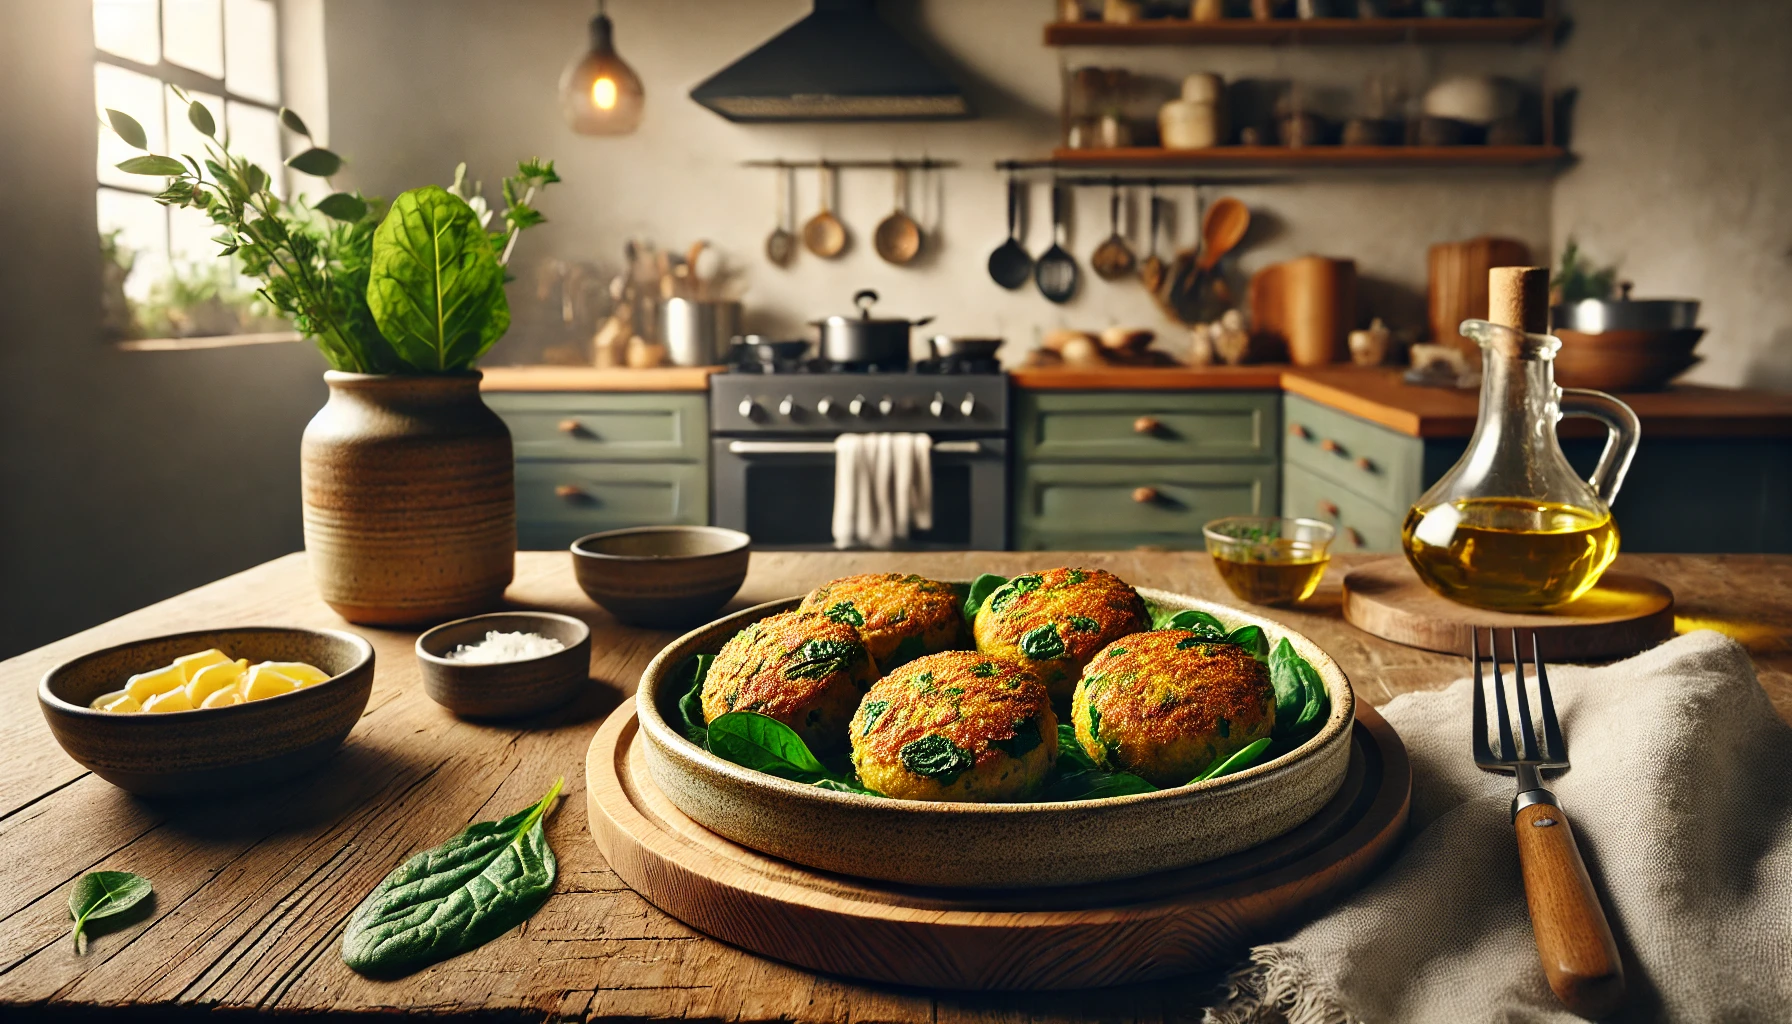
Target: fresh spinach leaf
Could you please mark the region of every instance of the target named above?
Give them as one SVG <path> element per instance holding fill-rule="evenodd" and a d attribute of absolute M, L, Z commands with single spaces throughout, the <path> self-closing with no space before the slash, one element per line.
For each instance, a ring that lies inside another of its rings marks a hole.
<path fill-rule="evenodd" d="M 343 962 L 360 973 L 375 977 L 396 977 L 470 950 L 513 928 L 532 915 L 551 895 L 557 875 L 557 860 L 545 836 L 542 819 L 562 789 L 559 779 L 539 802 L 501 820 L 475 823 L 437 848 L 419 852 L 390 873 L 350 915 L 341 944 Z"/>
<path fill-rule="evenodd" d="M 812 783 L 815 787 L 833 791 L 880 797 L 884 795 L 870 789 L 855 779 L 825 778 Z"/>
<path fill-rule="evenodd" d="M 974 625 L 976 616 L 984 601 L 990 594 L 1006 583 L 1007 579 L 995 574 L 984 573 L 978 576 L 971 584 L 963 607 L 966 624 Z"/>
<path fill-rule="evenodd" d="M 865 654 L 863 645 L 857 642 L 832 639 L 813 639 L 804 643 L 795 653 L 796 661 L 784 673 L 794 679 L 819 679 L 848 668 Z"/>
<path fill-rule="evenodd" d="M 881 700 L 867 702 L 863 705 L 864 723 L 860 731 L 861 736 L 868 735 L 876 725 L 878 721 L 889 708 L 889 702 Z"/>
<path fill-rule="evenodd" d="M 1018 648 L 1023 655 L 1032 660 L 1041 661 L 1063 658 L 1067 651 L 1065 643 L 1054 624 L 1048 623 L 1029 631 L 1020 638 Z"/>
<path fill-rule="evenodd" d="M 88 922 L 121 914 L 135 907 L 153 893 L 150 881 L 134 873 L 119 871 L 100 871 L 86 874 L 76 881 L 69 895 L 70 916 L 74 921 L 72 937 L 77 954 L 85 953 Z"/>
<path fill-rule="evenodd" d="M 974 755 L 955 744 L 945 736 L 929 734 L 904 745 L 899 752 L 899 758 L 909 771 L 948 784 L 974 765 Z"/>
<path fill-rule="evenodd" d="M 511 316 L 503 288 L 504 271 L 478 216 L 465 201 L 436 185 L 401 193 L 375 232 L 367 297 L 371 313 L 381 333 L 411 368 L 426 372 L 458 370 L 471 366 L 507 329 Z"/>
<path fill-rule="evenodd" d="M 1039 573 L 1021 575 L 1009 580 L 992 593 L 989 600 L 989 605 L 992 612 L 1000 614 L 1014 598 L 1036 590 L 1043 585 L 1043 578 Z"/>
<path fill-rule="evenodd" d="M 1257 761 L 1262 754 L 1271 744 L 1270 737 L 1262 737 L 1227 757 L 1216 759 L 1208 768 L 1191 780 L 1191 784 L 1223 776 L 1244 769 Z"/>
<path fill-rule="evenodd" d="M 1045 801 L 1075 801 L 1158 791 L 1156 787 L 1139 776 L 1128 773 L 1083 769 L 1072 769 L 1061 772 L 1045 786 L 1039 797 Z"/>
<path fill-rule="evenodd" d="M 691 682 L 678 702 L 678 706 L 682 720 L 682 729 L 688 739 L 707 750 L 708 743 L 708 729 L 702 705 L 702 693 L 707 674 L 715 656 L 704 654 L 695 656 L 689 661 L 693 666 Z"/>
<path fill-rule="evenodd" d="M 755 712 L 741 711 L 721 715 L 709 724 L 709 749 L 719 756 L 738 765 L 795 781 L 809 781 L 832 776 L 831 772 L 814 756 L 798 734 L 783 722 Z"/>
<path fill-rule="evenodd" d="M 1180 629 L 1192 631 L 1208 639 L 1223 642 L 1228 639 L 1228 634 L 1223 624 L 1211 614 L 1200 610 L 1187 609 L 1173 612 L 1159 622 L 1153 624 L 1156 629 Z"/>
<path fill-rule="evenodd" d="M 827 618 L 833 621 L 851 625 L 855 627 L 863 627 L 865 623 L 864 618 L 851 601 L 842 601 L 834 604 L 827 608 L 823 614 Z"/>
<path fill-rule="evenodd" d="M 1284 734 L 1322 718 L 1329 705 L 1329 698 L 1322 681 L 1313 666 L 1297 653 L 1287 639 L 1283 638 L 1270 653 L 1268 664 L 1271 682 L 1276 694 L 1276 733 Z"/>
<path fill-rule="evenodd" d="M 990 747 L 1000 750 L 1017 759 L 1021 758 L 1041 745 L 1043 740 L 1037 718 L 1029 718 L 1015 725 L 1013 737 L 990 742 Z"/>
<path fill-rule="evenodd" d="M 1248 624 L 1239 627 L 1227 635 L 1228 642 L 1244 647 L 1255 659 L 1261 662 L 1267 659 L 1269 652 L 1269 645 L 1266 633 L 1259 625 Z"/>
<path fill-rule="evenodd" d="M 1060 722 L 1058 726 L 1059 744 L 1058 764 L 1069 770 L 1081 769 L 1094 770 L 1097 766 L 1080 745 L 1073 725 L 1069 722 Z"/>

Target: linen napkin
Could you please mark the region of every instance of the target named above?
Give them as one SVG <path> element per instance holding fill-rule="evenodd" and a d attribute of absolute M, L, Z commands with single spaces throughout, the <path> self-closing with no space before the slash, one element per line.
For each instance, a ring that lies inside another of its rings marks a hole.
<path fill-rule="evenodd" d="M 896 433 L 840 434 L 835 439 L 836 472 L 832 532 L 836 548 L 866 548 L 886 550 L 909 538 L 912 530 L 932 528 L 932 489 L 931 438 L 926 433 Z"/>
<path fill-rule="evenodd" d="M 1547 781 L 1574 830 L 1623 955 L 1629 1002 L 1616 1021 L 1792 1021 L 1792 730 L 1776 716 L 1742 647 L 1719 634 L 1700 630 L 1605 668 L 1549 667 L 1549 680 L 1574 767 Z M 1526 905 L 1510 814 L 1513 781 L 1475 769 L 1469 750 L 1470 681 L 1464 678 L 1442 692 L 1403 694 L 1381 710 L 1408 746 L 1414 779 L 1411 823 L 1402 853 L 1369 885 L 1286 940 L 1257 947 L 1229 983 L 1228 999 L 1205 1014 L 1207 1023 L 1578 1021 L 1555 1000 L 1540 967 Z"/>

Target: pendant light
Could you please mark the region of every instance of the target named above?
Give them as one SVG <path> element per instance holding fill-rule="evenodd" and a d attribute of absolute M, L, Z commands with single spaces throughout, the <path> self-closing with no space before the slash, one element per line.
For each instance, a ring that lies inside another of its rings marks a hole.
<path fill-rule="evenodd" d="M 639 78 L 614 49 L 613 24 L 605 12 L 603 0 L 599 0 L 598 14 L 590 23 L 590 46 L 587 52 L 566 67 L 561 80 L 560 91 L 562 111 L 570 127 L 578 133 L 593 135 L 621 135 L 633 133 L 639 127 L 644 105 L 644 92 Z"/>

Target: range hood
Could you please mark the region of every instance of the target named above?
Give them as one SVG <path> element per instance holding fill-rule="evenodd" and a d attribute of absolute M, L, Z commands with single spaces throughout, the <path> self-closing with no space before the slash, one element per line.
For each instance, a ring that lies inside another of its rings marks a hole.
<path fill-rule="evenodd" d="M 926 120 L 970 117 L 973 113 L 961 90 L 917 49 L 875 14 L 873 0 L 815 0 L 813 12 L 693 89 L 691 99 L 734 122 Z"/>

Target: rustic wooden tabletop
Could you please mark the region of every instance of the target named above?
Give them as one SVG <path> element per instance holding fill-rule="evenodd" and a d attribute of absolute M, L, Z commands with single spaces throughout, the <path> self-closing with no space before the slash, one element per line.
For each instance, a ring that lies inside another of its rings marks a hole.
<path fill-rule="evenodd" d="M 955 994 L 875 987 L 800 971 L 709 940 L 646 904 L 609 871 L 586 830 L 583 790 L 585 750 L 600 720 L 632 692 L 640 669 L 671 635 L 622 627 L 582 597 L 562 553 L 524 553 L 508 596 L 515 604 L 579 614 L 593 624 L 592 688 L 586 699 L 536 720 L 499 727 L 458 721 L 422 694 L 410 632 L 355 628 L 377 648 L 377 680 L 366 713 L 338 756 L 316 774 L 267 792 L 187 805 L 136 799 L 84 771 L 56 746 L 34 702 L 43 671 L 64 659 L 125 640 L 208 626 L 259 624 L 344 627 L 315 595 L 302 554 L 281 558 L 0 664 L 0 1018 L 63 1018 L 160 1007 L 156 1019 L 195 1017 L 221 1009 L 331 1015 L 398 1011 L 502 1021 L 673 1018 L 740 1021 L 1192 1020 L 1212 996 L 1212 978 L 1085 993 Z M 343 966 L 337 949 L 346 915 L 395 864 L 478 820 L 500 817 L 538 798 L 561 775 L 568 795 L 548 822 L 561 867 L 557 892 L 527 924 L 472 952 L 393 983 L 365 980 Z M 1716 628 L 1747 644 L 1777 710 L 1792 721 L 1792 556 L 1625 556 L 1619 567 L 1659 578 L 1678 594 L 1681 629 Z M 1127 553 L 757 554 L 735 607 L 799 593 L 834 575 L 896 569 L 949 578 L 1062 564 L 1106 567 L 1137 584 L 1229 600 L 1205 554 Z M 1359 694 L 1378 706 L 1404 691 L 1437 689 L 1462 674 L 1463 660 L 1395 646 L 1358 632 L 1339 617 L 1337 581 L 1356 557 L 1342 557 L 1309 606 L 1273 615 L 1321 643 L 1348 672 Z M 154 912 L 137 924 L 95 937 L 85 957 L 71 951 L 66 896 L 73 879 L 99 869 L 131 870 L 154 880 Z"/>

